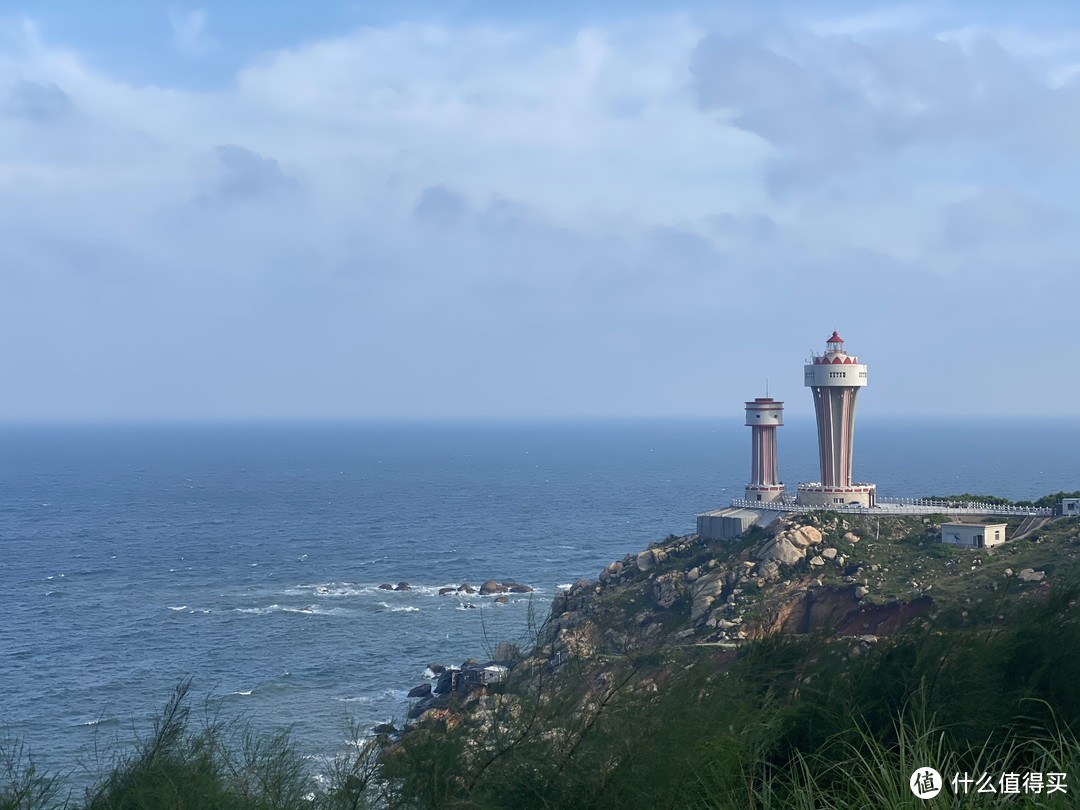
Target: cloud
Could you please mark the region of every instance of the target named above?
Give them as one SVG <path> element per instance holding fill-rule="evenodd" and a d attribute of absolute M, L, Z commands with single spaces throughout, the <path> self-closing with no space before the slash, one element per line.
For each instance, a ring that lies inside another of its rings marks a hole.
<path fill-rule="evenodd" d="M 219 165 L 213 195 L 215 199 L 226 201 L 257 199 L 298 190 L 298 184 L 294 179 L 285 175 L 276 159 L 266 157 L 236 144 L 227 144 L 214 147 L 214 155 Z"/>
<path fill-rule="evenodd" d="M 32 346 L 9 360 L 9 391 L 0 415 L 222 416 L 525 415 L 715 413 L 753 394 L 765 373 L 800 390 L 799 360 L 834 326 L 894 378 L 878 377 L 879 407 L 916 413 L 931 406 L 906 380 L 925 371 L 903 342 L 913 318 L 937 323 L 953 355 L 1021 359 L 1006 335 L 969 329 L 951 317 L 960 299 L 986 311 L 1014 311 L 1014 325 L 1066 347 L 1055 323 L 1079 283 L 1066 272 L 1077 258 L 1073 88 L 1064 69 L 1076 53 L 1013 49 L 988 32 L 959 36 L 918 17 L 815 25 L 773 20 L 742 36 L 717 32 L 694 18 L 674 14 L 551 29 L 516 23 L 402 22 L 347 31 L 263 53 L 226 82 L 210 89 L 132 80 L 18 25 L 0 61 L 3 111 L 25 122 L 0 129 L 0 263 L 4 306 L 0 342 Z M 943 387 L 932 406 L 964 413 L 973 398 Z M 1060 353 L 1022 359 L 1048 380 Z M 1008 392 L 984 400 L 1002 410 L 1025 406 Z M 177 17 L 205 40 L 207 18 Z M 746 351 L 751 334 L 754 362 L 733 361 Z M 1063 380 L 1054 396 L 1080 392 Z"/>
<path fill-rule="evenodd" d="M 174 7 L 169 10 L 169 20 L 172 31 L 173 45 L 178 52 L 186 56 L 199 56 L 206 52 L 212 43 L 207 31 L 207 15 L 204 9 L 192 9 L 184 11 Z"/>
<path fill-rule="evenodd" d="M 968 198 L 944 207 L 941 237 L 944 246 L 951 249 L 965 249 L 976 247 L 1001 248 L 1002 244 L 1012 245 L 1024 250 L 1030 250 L 1032 240 L 1042 240 L 1055 231 L 1063 219 L 1062 213 L 1039 204 L 1007 189 L 995 188 L 983 188 Z"/>
<path fill-rule="evenodd" d="M 866 38 L 778 29 L 743 38 L 714 32 L 697 45 L 691 65 L 695 91 L 704 109 L 721 111 L 733 125 L 759 136 L 776 148 L 771 180 L 776 193 L 816 186 L 836 176 L 871 170 L 882 161 L 913 154 L 944 153 L 961 143 L 1000 153 L 1052 156 L 1075 155 L 1080 149 L 1080 84 L 1071 79 L 1055 84 L 1056 73 L 1039 60 L 1008 52 L 992 37 L 943 38 L 930 32 L 882 32 Z"/>
<path fill-rule="evenodd" d="M 443 226 L 453 225 L 461 221 L 469 207 L 463 196 L 442 184 L 426 187 L 422 192 L 414 210 L 413 215 L 418 221 Z"/>
<path fill-rule="evenodd" d="M 19 78 L 16 80 L 9 93 L 3 108 L 9 116 L 20 118 L 36 123 L 45 124 L 58 122 L 70 116 L 74 110 L 74 105 L 69 95 L 54 83 L 40 83 Z"/>

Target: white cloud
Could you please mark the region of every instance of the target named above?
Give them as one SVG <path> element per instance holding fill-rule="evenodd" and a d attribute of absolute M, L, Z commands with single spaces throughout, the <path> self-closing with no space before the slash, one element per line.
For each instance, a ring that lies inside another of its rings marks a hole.
<path fill-rule="evenodd" d="M 770 379 L 798 378 L 800 355 L 837 325 L 866 357 L 892 364 L 897 383 L 879 383 L 894 411 L 927 408 L 922 395 L 902 386 L 902 370 L 916 367 L 900 337 L 912 323 L 934 320 L 958 353 L 1016 354 L 1006 336 L 952 326 L 950 294 L 992 311 L 1053 285 L 1077 288 L 1063 271 L 1076 254 L 1073 199 L 1077 90 L 1052 79 L 1073 54 L 1011 51 L 989 35 L 961 43 L 907 12 L 823 27 L 773 26 L 740 36 L 712 32 L 679 16 L 593 26 L 558 36 L 527 26 L 458 26 L 412 23 L 365 29 L 265 54 L 213 92 L 131 83 L 106 73 L 22 23 L 4 29 L 0 60 L 0 108 L 0 263 L 9 313 L 0 318 L 0 342 L 28 346 L 11 360 L 11 390 L 0 415 L 303 415 L 713 412 L 754 392 L 763 370 L 743 356 L 775 358 Z M 206 42 L 206 16 L 175 13 L 174 27 Z M 1025 310 L 1033 334 L 1053 335 L 1053 319 Z M 960 393 L 935 405 L 963 412 L 970 402 Z M 47 399 L 34 393 L 43 372 L 51 379 Z"/>
<path fill-rule="evenodd" d="M 173 35 L 173 45 L 178 52 L 187 56 L 199 56 L 206 52 L 212 43 L 207 31 L 207 15 L 204 9 L 192 9 L 184 11 L 174 7 L 169 10 L 169 20 Z"/>

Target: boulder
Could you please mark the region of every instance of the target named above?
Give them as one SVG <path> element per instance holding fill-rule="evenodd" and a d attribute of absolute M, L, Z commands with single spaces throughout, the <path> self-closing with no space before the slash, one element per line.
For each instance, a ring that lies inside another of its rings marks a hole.
<path fill-rule="evenodd" d="M 533 587 L 526 584 L 511 582 L 506 582 L 502 584 L 508 588 L 509 592 L 521 594 L 522 593 L 529 593 L 534 591 Z"/>
<path fill-rule="evenodd" d="M 618 561 L 611 563 L 604 569 L 600 572 L 599 578 L 601 582 L 607 582 L 620 577 L 623 571 L 623 564 Z"/>
<path fill-rule="evenodd" d="M 656 557 L 652 549 L 648 549 L 638 554 L 636 558 L 636 564 L 639 571 L 644 572 L 648 571 L 655 567 L 656 563 Z"/>
<path fill-rule="evenodd" d="M 1020 581 L 1025 582 L 1037 582 L 1043 580 L 1046 576 L 1044 571 L 1035 571 L 1030 568 L 1022 569 L 1017 576 Z"/>
<path fill-rule="evenodd" d="M 795 564 L 805 556 L 805 550 L 794 545 L 783 533 L 767 543 L 757 552 L 756 556 L 759 561 L 775 560 L 781 563 L 789 565 Z"/>
<path fill-rule="evenodd" d="M 843 539 L 848 542 L 854 544 L 859 542 L 860 538 L 856 535 L 851 532 L 847 532 L 843 535 Z"/>
<path fill-rule="evenodd" d="M 508 592 L 509 588 L 494 580 L 488 580 L 481 585 L 479 591 L 480 595 L 488 595 L 499 594 Z"/>
<path fill-rule="evenodd" d="M 830 547 L 824 549 L 821 553 L 822 557 L 829 560 L 833 560 L 837 558 L 838 554 L 838 549 Z"/>
<path fill-rule="evenodd" d="M 869 588 L 861 585 L 856 587 L 855 592 L 856 598 L 861 599 L 865 598 L 869 592 Z"/>
<path fill-rule="evenodd" d="M 397 591 L 408 591 L 412 589 L 409 583 L 404 581 L 398 583 L 394 590 Z"/>
<path fill-rule="evenodd" d="M 383 590 L 390 590 L 390 591 L 394 590 L 394 585 L 387 583 L 383 583 L 378 586 L 378 589 Z"/>
<path fill-rule="evenodd" d="M 408 692 L 407 697 L 410 698 L 421 698 L 426 697 L 432 693 L 432 688 L 430 683 L 425 683 L 415 687 Z"/>
<path fill-rule="evenodd" d="M 810 559 L 809 564 L 812 566 L 819 567 L 825 565 L 825 560 L 819 555 L 815 555 Z"/>
<path fill-rule="evenodd" d="M 399 730 L 391 723 L 382 723 L 372 727 L 372 732 L 377 735 L 385 735 L 396 734 Z"/>
<path fill-rule="evenodd" d="M 686 573 L 686 580 L 691 583 L 692 583 L 699 579 L 701 575 L 700 567 L 695 567 Z"/>
<path fill-rule="evenodd" d="M 780 536 L 784 536 L 795 546 L 801 549 L 805 549 L 810 546 L 819 544 L 823 538 L 822 533 L 816 528 L 812 526 L 801 526 L 782 533 Z"/>
<path fill-rule="evenodd" d="M 456 593 L 457 589 L 453 587 L 444 587 L 439 589 L 438 594 L 440 596 Z"/>
<path fill-rule="evenodd" d="M 466 583 L 461 584 L 457 590 L 466 594 L 471 595 L 476 593 L 476 589 Z"/>
<path fill-rule="evenodd" d="M 494 600 L 495 603 L 504 604 L 509 604 L 509 598 L 504 595 L 499 595 Z"/>
<path fill-rule="evenodd" d="M 662 609 L 669 609 L 677 600 L 680 594 L 673 579 L 669 576 L 665 576 L 655 581 L 653 585 L 653 595 L 657 605 Z"/>
<path fill-rule="evenodd" d="M 760 564 L 758 570 L 759 576 L 769 581 L 776 581 L 779 577 L 779 562 L 775 560 L 769 560 Z"/>

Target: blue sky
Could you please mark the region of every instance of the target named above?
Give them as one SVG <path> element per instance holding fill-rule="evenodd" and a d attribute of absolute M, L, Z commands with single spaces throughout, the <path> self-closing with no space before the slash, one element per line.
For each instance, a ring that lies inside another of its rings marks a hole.
<path fill-rule="evenodd" d="M 738 419 L 742 401 L 769 385 L 794 414 L 811 410 L 799 367 L 836 327 L 872 373 L 860 409 L 875 415 L 1077 415 L 1080 377 L 1075 376 L 1080 136 L 1080 15 L 1070 4 L 814 3 L 290 3 L 36 2 L 0 10 L 0 340 L 5 345 L 0 419 L 699 416 Z"/>

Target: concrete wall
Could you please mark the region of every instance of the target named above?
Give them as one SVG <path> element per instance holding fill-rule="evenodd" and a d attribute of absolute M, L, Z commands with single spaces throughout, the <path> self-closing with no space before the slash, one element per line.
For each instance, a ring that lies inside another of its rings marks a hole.
<path fill-rule="evenodd" d="M 858 504 L 865 507 L 872 507 L 876 501 L 876 488 L 872 485 L 853 485 L 849 487 L 828 487 L 817 485 L 799 484 L 797 488 L 797 501 L 800 505 L 811 506 L 839 506 L 853 504 Z"/>
<path fill-rule="evenodd" d="M 761 517 L 761 512 L 750 509 L 727 508 L 697 515 L 697 533 L 707 540 L 720 540 L 733 539 L 739 536 L 756 524 Z"/>

